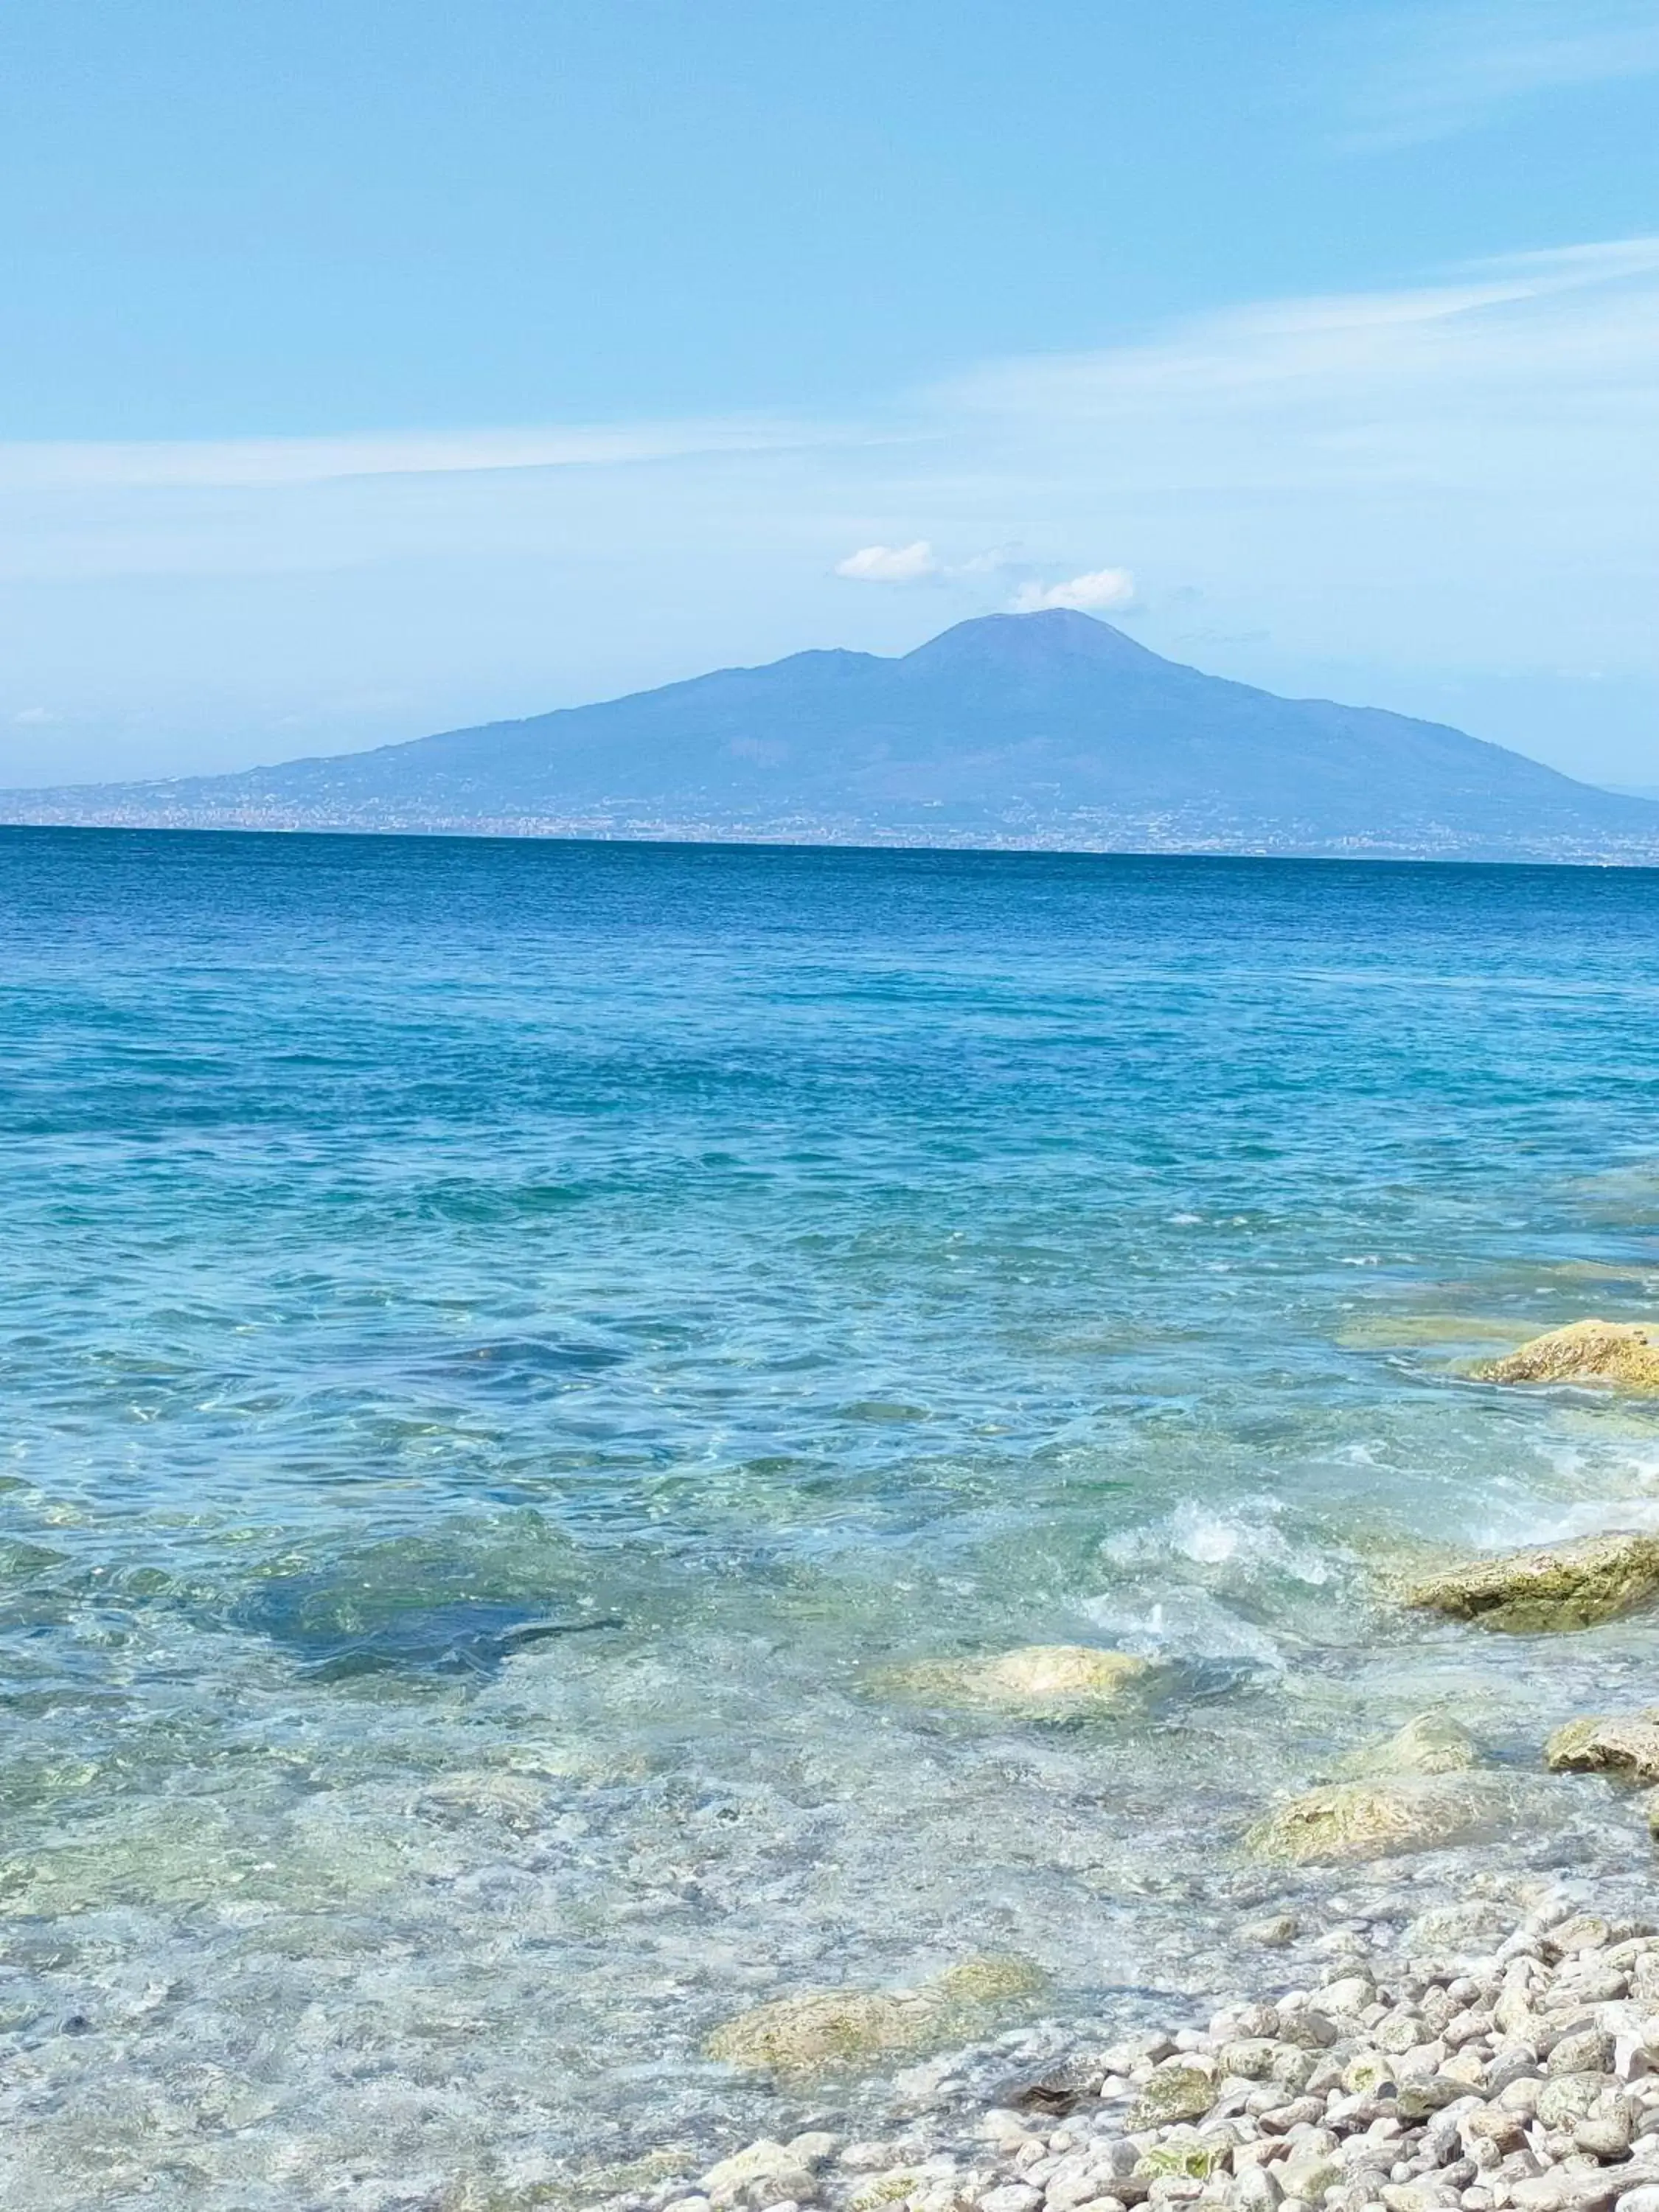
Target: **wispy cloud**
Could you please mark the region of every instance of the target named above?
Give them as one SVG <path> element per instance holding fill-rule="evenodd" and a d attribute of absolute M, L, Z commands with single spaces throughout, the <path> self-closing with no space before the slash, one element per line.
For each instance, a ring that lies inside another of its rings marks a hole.
<path fill-rule="evenodd" d="M 599 428 L 563 427 L 188 441 L 0 441 L 0 486 L 14 490 L 274 488 L 374 477 L 436 476 L 620 465 L 681 459 L 703 453 L 761 452 L 795 447 L 828 434 L 803 423 L 773 420 L 720 420 Z"/>
<path fill-rule="evenodd" d="M 1345 137 L 1360 149 L 1419 143 L 1479 125 L 1511 104 L 1541 95 L 1659 71 L 1659 6 L 1655 0 L 1436 0 L 1406 7 L 1361 31 L 1340 34 L 1355 87 Z"/>
<path fill-rule="evenodd" d="M 928 540 L 918 540 L 900 548 L 875 544 L 861 548 L 835 564 L 836 575 L 859 581 L 899 584 L 909 583 L 939 575 L 942 568 Z"/>
<path fill-rule="evenodd" d="M 1648 429 L 1659 399 L 1659 236 L 1594 244 L 1488 262 L 1431 286 L 1268 303 L 1194 320 L 1149 343 L 1084 355 L 988 364 L 937 395 L 935 404 L 976 426 L 982 450 L 1017 436 L 1029 460 L 1040 452 L 1073 457 L 1079 488 L 1108 480 L 1122 494 L 1149 486 L 1298 489 L 1387 485 L 1397 498 L 1424 486 L 1488 482 L 1615 484 L 1619 468 L 1644 465 L 1627 450 L 1633 428 Z"/>
<path fill-rule="evenodd" d="M 1134 579 L 1128 569 L 1115 566 L 1079 574 L 1067 580 L 1047 584 L 1030 580 L 1020 586 L 1010 604 L 1013 611 L 1028 612 L 1054 609 L 1076 611 L 1096 614 L 1123 610 L 1132 605 L 1136 597 Z"/>

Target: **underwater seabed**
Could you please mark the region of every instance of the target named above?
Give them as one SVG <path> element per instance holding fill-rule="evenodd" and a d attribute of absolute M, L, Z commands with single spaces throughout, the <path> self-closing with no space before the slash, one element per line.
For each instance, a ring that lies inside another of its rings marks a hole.
<path fill-rule="evenodd" d="M 752 1553 L 690 1575 L 671 1552 L 584 1550 L 522 1510 L 253 1579 L 238 1592 L 64 1587 L 56 1634 L 72 1655 L 11 1686 L 1 1786 L 9 2203 L 446 2203 L 495 2176 L 504 2204 L 605 2191 L 635 2159 L 681 2144 L 698 2158 L 824 2117 L 867 2134 L 893 2124 L 891 2069 L 782 2085 L 711 2063 L 703 2046 L 722 2023 L 769 1998 L 823 1988 L 913 1986 L 986 1952 L 1030 1961 L 1042 1984 L 986 2027 L 1100 2014 L 1141 2021 L 1238 1985 L 1248 1927 L 1290 1913 L 1297 1932 L 1256 1973 L 1303 1984 L 1354 1935 L 1518 1893 L 1540 1869 L 1596 1875 L 1608 1895 L 1650 1892 L 1651 1848 L 1637 1805 L 1613 1786 L 1542 1773 L 1542 1735 L 1573 1713 L 1647 1703 L 1659 1655 L 1659 1622 L 1641 1616 L 1567 1638 L 1500 1637 L 1401 1613 L 1388 1583 L 1458 1531 L 1457 1499 L 1425 1484 L 1413 1530 L 1306 1491 L 1407 1450 L 1305 1453 L 1303 1497 L 1106 1511 L 1060 1483 L 1015 1527 L 958 1526 L 944 1559 L 915 1536 L 812 1563 Z M 1491 1826 L 1467 1847 L 1330 1869 L 1253 1865 L 1240 1838 L 1278 1792 L 1334 1776 L 1345 1755 L 1429 1707 L 1471 1729 L 1504 1784 Z M 1485 1540 L 1658 1520 L 1659 1425 L 1631 1404 L 1528 1404 L 1530 1483 L 1493 1472 Z M 883 1667 L 1026 1642 L 1040 1633 L 1134 1650 L 1152 1663 L 1109 1714 L 1030 1719 L 884 1692 Z M 532 1601 L 568 1633 L 497 1641 Z M 45 1615 L 39 1553 L 9 1564 Z"/>

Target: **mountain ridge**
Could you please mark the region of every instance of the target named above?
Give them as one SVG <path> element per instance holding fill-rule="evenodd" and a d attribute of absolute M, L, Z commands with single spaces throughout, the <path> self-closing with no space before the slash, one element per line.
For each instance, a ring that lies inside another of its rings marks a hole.
<path fill-rule="evenodd" d="M 1659 860 L 1659 804 L 1591 786 L 1449 726 L 1323 699 L 1290 699 L 1165 659 L 1112 625 L 1071 610 L 971 618 L 893 658 L 836 648 L 810 650 L 754 667 L 725 668 L 614 700 L 449 731 L 358 752 L 166 781 L 0 793 L 0 818 L 141 826 L 424 830 L 1201 851 Z"/>

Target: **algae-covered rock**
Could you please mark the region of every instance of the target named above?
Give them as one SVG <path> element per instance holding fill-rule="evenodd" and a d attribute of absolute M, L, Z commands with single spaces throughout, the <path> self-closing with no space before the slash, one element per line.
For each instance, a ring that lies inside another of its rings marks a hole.
<path fill-rule="evenodd" d="M 936 2016 L 919 1990 L 884 1992 L 839 1990 L 781 2000 L 738 2016 L 712 2035 L 705 2045 L 708 2057 L 742 2067 L 793 2074 L 851 2067 L 887 2054 L 921 2048 L 930 2039 Z"/>
<path fill-rule="evenodd" d="M 1149 2180 L 1164 2177 L 1187 2180 L 1208 2181 L 1222 2161 L 1224 2146 L 1213 2141 L 1206 2142 L 1195 2132 L 1176 2126 L 1159 2142 L 1140 2155 L 1133 2170 L 1134 2173 Z M 1131 2108 L 1130 2117 L 1139 2118 L 1146 2106 L 1146 2100 Z M 1216 2100 L 1212 2085 L 1203 2109 L 1206 2112 Z M 1045 2191 L 1052 2212 L 1054 2199 Z M 1097 2179 L 1097 2192 L 1103 2185 Z M 1145 2125 L 1159 2124 L 1149 2120 Z"/>
<path fill-rule="evenodd" d="M 1044 1985 L 1042 1975 L 1028 1960 L 987 1956 L 967 1961 L 917 1988 L 887 1990 L 839 1990 L 782 1999 L 741 2014 L 715 2032 L 705 2045 L 708 2056 L 735 2065 L 792 2075 L 851 2069 L 892 2054 L 915 2052 L 974 2032 L 1010 2006 L 1036 1995 Z"/>
<path fill-rule="evenodd" d="M 1027 1959 L 1005 1954 L 987 1954 L 969 1960 L 945 1972 L 926 1988 L 924 1993 L 937 1997 L 949 2013 L 997 2008 L 1038 1995 L 1046 1985 L 1044 1974 Z"/>
<path fill-rule="evenodd" d="M 1374 2095 L 1383 2085 L 1396 2083 L 1399 2069 L 1397 2058 L 1370 2048 L 1362 2048 L 1346 2065 L 1340 2078 L 1343 2089 L 1350 2094 Z"/>
<path fill-rule="evenodd" d="M 1331 2154 L 1316 2152 L 1299 2154 L 1293 2151 L 1280 2165 L 1278 2177 L 1285 2197 L 1310 2204 L 1321 2203 L 1328 2190 L 1334 2189 L 1347 2177 L 1347 2171 L 1341 2160 Z"/>
<path fill-rule="evenodd" d="M 1246 1835 L 1246 1847 L 1255 1857 L 1270 1862 L 1298 1864 L 1363 1861 L 1406 1852 L 1441 1848 L 1465 1840 L 1490 1824 L 1498 1809 L 1497 1798 L 1466 1782 L 1431 1777 L 1403 1778 L 1342 1783 L 1309 1791 L 1274 1808 Z"/>
<path fill-rule="evenodd" d="M 1479 1764 L 1480 1752 L 1474 1738 L 1455 1719 L 1444 1713 L 1429 1711 L 1416 1715 L 1391 1736 L 1357 1751 L 1342 1762 L 1338 1771 L 1344 1778 L 1366 1778 L 1411 1774 L 1432 1775 L 1467 1771 Z"/>
<path fill-rule="evenodd" d="M 1130 1654 L 1088 1645 L 1054 1644 L 1021 1647 L 997 1655 L 927 1662 L 890 1671 L 877 1678 L 877 1686 L 934 1701 L 974 1705 L 1009 1711 L 1077 1713 L 1108 1708 L 1120 1702 L 1128 1689 L 1149 1671 L 1149 1662 Z"/>
<path fill-rule="evenodd" d="M 1511 1632 L 1560 1632 L 1590 1626 L 1632 1611 L 1659 1593 L 1659 1535 L 1627 1530 L 1610 1531 L 1563 1543 L 1474 1561 L 1411 1586 L 1403 1594 L 1406 1603 Z"/>
<path fill-rule="evenodd" d="M 1504 1357 L 1479 1364 L 1469 1370 L 1474 1379 L 1504 1383 L 1577 1384 L 1659 1394 L 1659 1334 L 1637 1324 L 1610 1322 L 1592 1317 L 1531 1340 Z"/>
<path fill-rule="evenodd" d="M 1546 1765 L 1554 1771 L 1609 1771 L 1638 1783 L 1659 1784 L 1659 1708 L 1649 1708 L 1630 1715 L 1582 1717 L 1565 1724 L 1547 1739 L 1544 1753 Z"/>
<path fill-rule="evenodd" d="M 1124 2131 L 1132 2135 L 1204 2117 L 1215 2104 L 1218 2092 L 1213 2072 L 1178 2060 L 1159 2065 L 1143 2085 L 1139 2095 L 1125 2113 Z"/>

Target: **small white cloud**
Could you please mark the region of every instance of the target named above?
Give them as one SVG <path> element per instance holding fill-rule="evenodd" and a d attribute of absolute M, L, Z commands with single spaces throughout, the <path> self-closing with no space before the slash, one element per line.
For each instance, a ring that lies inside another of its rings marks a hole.
<path fill-rule="evenodd" d="M 1012 611 L 1022 612 L 1060 609 L 1094 613 L 1127 608 L 1135 599 L 1135 584 L 1132 573 L 1124 568 L 1108 568 L 1079 575 L 1068 580 L 1049 585 L 1029 582 L 1021 586 L 1012 602 Z"/>
<path fill-rule="evenodd" d="M 14 725 L 26 726 L 43 726 L 55 722 L 58 718 L 46 708 L 38 706 L 26 708 L 15 713 L 12 718 Z"/>
<path fill-rule="evenodd" d="M 919 540 L 902 548 L 874 545 L 860 549 L 836 564 L 835 574 L 846 578 L 875 582 L 907 583 L 940 574 L 940 567 L 929 541 Z"/>

